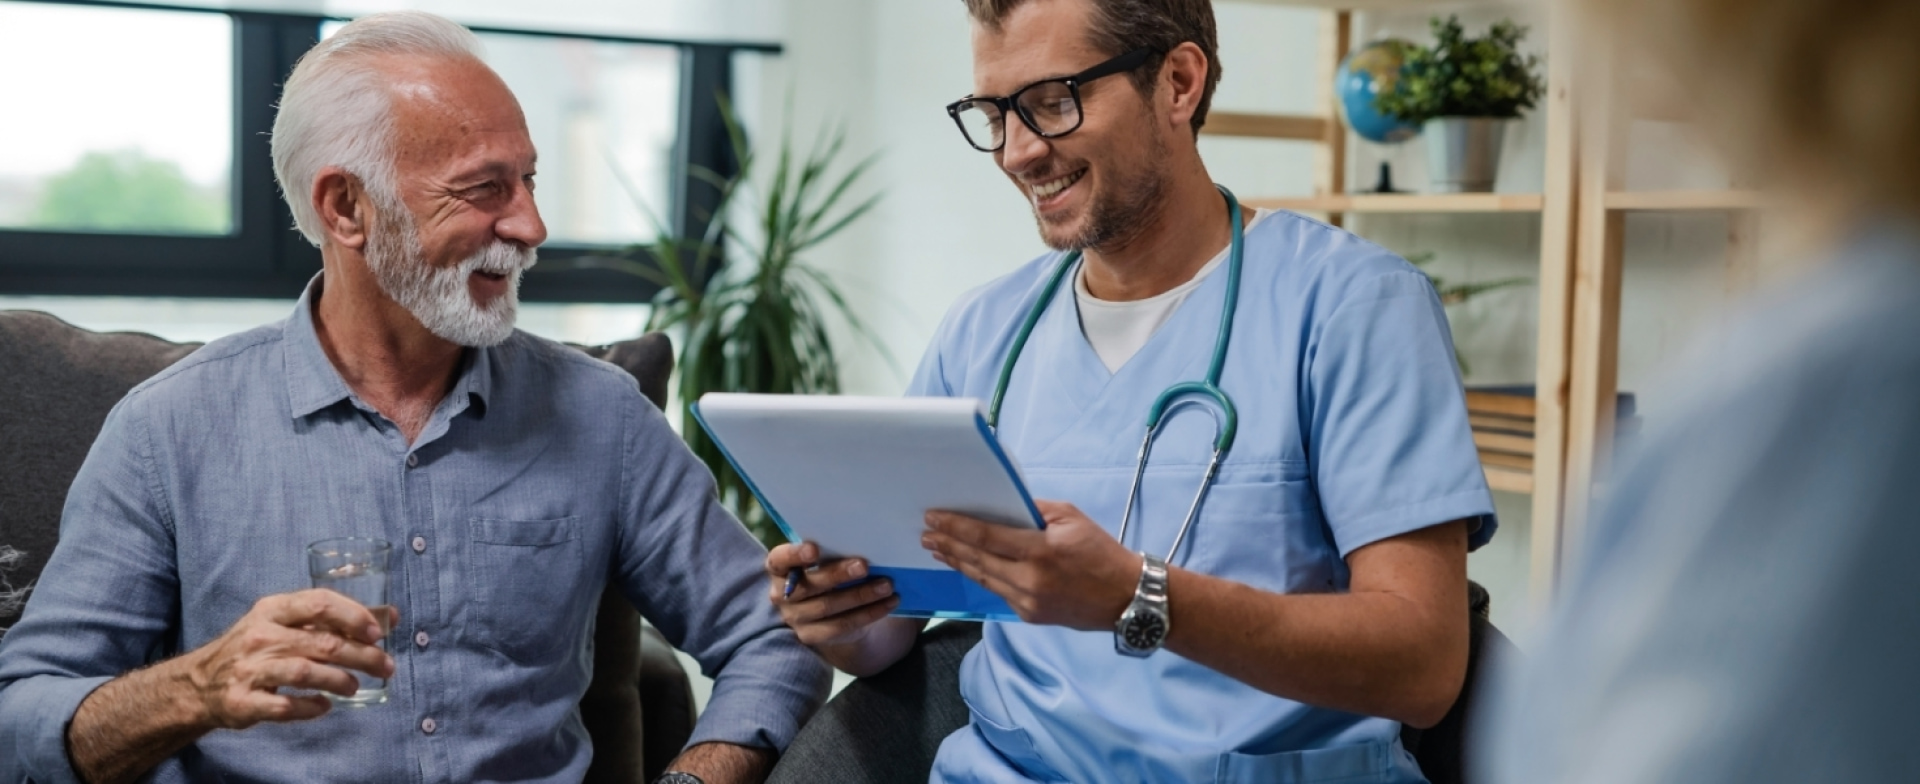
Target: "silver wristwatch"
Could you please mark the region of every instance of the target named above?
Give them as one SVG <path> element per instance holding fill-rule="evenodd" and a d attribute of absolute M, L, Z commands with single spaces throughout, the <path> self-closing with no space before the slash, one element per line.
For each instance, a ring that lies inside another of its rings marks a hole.
<path fill-rule="evenodd" d="M 1145 658 L 1161 648 L 1170 629 L 1170 619 L 1168 609 L 1168 568 L 1164 560 L 1149 553 L 1142 553 L 1143 561 L 1141 575 L 1133 600 L 1116 623 L 1114 643 L 1117 653 L 1138 658 Z"/>

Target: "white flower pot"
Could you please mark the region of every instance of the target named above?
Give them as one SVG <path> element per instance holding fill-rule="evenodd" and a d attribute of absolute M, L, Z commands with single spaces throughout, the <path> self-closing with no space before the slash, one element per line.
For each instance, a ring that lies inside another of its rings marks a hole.
<path fill-rule="evenodd" d="M 1422 134 L 1427 142 L 1429 189 L 1437 193 L 1492 192 L 1496 183 L 1500 153 L 1509 119 L 1492 117 L 1440 117 L 1431 119 L 1424 124 Z"/>

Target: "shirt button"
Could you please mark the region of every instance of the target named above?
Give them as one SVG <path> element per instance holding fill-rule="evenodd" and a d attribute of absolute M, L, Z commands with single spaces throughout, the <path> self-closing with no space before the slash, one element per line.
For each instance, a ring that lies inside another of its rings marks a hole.
<path fill-rule="evenodd" d="M 406 460 L 407 466 L 411 468 L 418 466 L 418 457 L 417 453 L 409 453 Z"/>
<path fill-rule="evenodd" d="M 412 549 L 417 553 L 423 553 L 427 547 L 427 540 L 422 536 L 414 536 L 411 542 Z"/>
<path fill-rule="evenodd" d="M 429 645 L 430 639 L 429 634 L 423 631 L 418 631 L 414 637 L 414 640 L 417 646 L 424 649 Z"/>
<path fill-rule="evenodd" d="M 437 723 L 433 718 L 429 717 L 423 719 L 420 724 L 422 732 L 429 735 L 434 734 L 437 729 Z"/>

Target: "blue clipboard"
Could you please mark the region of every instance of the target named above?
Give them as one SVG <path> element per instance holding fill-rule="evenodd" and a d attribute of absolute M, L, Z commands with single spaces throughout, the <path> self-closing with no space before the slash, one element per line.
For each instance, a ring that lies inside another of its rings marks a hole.
<path fill-rule="evenodd" d="M 710 394 L 691 407 L 692 413 L 789 541 L 812 540 L 822 547 L 824 559 L 855 554 L 869 559 L 871 577 L 891 578 L 901 602 L 892 614 L 913 617 L 1016 622 L 1020 620 L 1002 598 L 916 548 L 925 509 L 947 509 L 1010 525 L 1039 528 L 1045 525 L 1016 467 L 989 428 L 978 402 L 970 399 Z"/>

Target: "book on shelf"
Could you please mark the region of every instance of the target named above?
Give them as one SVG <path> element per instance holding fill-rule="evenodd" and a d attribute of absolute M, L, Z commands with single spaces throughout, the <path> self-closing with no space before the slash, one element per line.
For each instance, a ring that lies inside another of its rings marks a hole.
<path fill-rule="evenodd" d="M 1533 467 L 1536 403 L 1533 385 L 1502 385 L 1466 388 L 1465 395 L 1471 430 L 1482 463 L 1487 469 L 1531 474 Z M 1617 394 L 1615 425 L 1616 439 L 1625 439 L 1640 430 L 1640 419 L 1633 393 Z"/>
<path fill-rule="evenodd" d="M 1536 413 L 1535 389 L 1534 385 L 1497 385 L 1489 386 L 1468 387 L 1465 391 L 1467 408 L 1470 414 L 1523 419 L 1530 423 Z M 1623 420 L 1635 417 L 1638 413 L 1635 395 L 1629 392 L 1619 392 L 1616 398 L 1616 420 Z"/>

